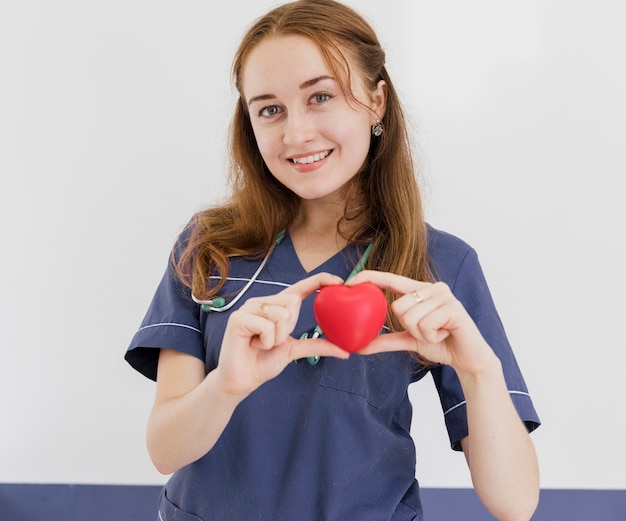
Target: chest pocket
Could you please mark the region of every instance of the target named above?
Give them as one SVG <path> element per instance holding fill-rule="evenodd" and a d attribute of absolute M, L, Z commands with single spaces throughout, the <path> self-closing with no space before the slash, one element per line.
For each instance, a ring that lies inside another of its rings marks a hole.
<path fill-rule="evenodd" d="M 402 364 L 400 358 L 401 354 L 393 353 L 382 354 L 365 356 L 353 355 L 347 360 L 341 360 L 330 357 L 324 359 L 319 385 L 329 388 L 361 396 L 372 406 L 376 408 L 381 408 L 392 395 L 399 393 L 403 395 L 409 382 L 404 383 L 408 372 L 406 360 Z"/>

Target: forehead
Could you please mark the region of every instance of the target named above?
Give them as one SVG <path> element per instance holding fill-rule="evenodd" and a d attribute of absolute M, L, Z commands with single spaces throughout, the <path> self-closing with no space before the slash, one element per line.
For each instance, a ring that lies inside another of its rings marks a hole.
<path fill-rule="evenodd" d="M 280 35 L 266 38 L 256 45 L 244 61 L 241 73 L 241 86 L 245 97 L 249 98 L 263 93 L 299 85 L 312 78 L 323 76 L 335 76 L 317 44 L 312 40 L 303 36 L 295 35 Z"/>
<path fill-rule="evenodd" d="M 255 46 L 244 62 L 242 70 L 242 84 L 245 92 L 247 86 L 261 82 L 269 81 L 277 83 L 271 79 L 283 76 L 291 76 L 307 69 L 317 72 L 321 69 L 327 73 L 329 68 L 321 52 L 315 43 L 306 37 L 294 35 L 267 37 Z"/>

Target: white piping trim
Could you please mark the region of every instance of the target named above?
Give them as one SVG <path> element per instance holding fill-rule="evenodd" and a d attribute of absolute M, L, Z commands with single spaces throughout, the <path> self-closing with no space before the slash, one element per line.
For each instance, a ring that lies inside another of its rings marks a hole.
<path fill-rule="evenodd" d="M 269 281 L 257 279 L 253 282 L 262 284 L 279 286 L 284 287 L 290 287 L 293 285 L 291 284 L 273 281 Z M 227 281 L 250 282 L 251 278 L 231 277 L 227 277 Z M 211 276 L 208 278 L 215 279 L 220 279 L 220 276 Z"/>
<path fill-rule="evenodd" d="M 454 410 L 466 404 L 466 402 L 465 400 L 461 402 L 448 409 L 448 410 L 444 412 L 444 416 L 445 416 Z"/>
<path fill-rule="evenodd" d="M 453 406 L 444 412 L 444 416 L 445 416 L 456 409 L 466 404 L 466 400 L 463 400 L 463 401 Z M 529 393 L 521 391 L 509 390 L 509 394 L 515 394 L 530 397 Z"/>
<path fill-rule="evenodd" d="M 154 327 L 169 326 L 180 327 L 190 329 L 196 332 L 201 333 L 203 332 L 201 330 L 191 326 L 185 324 L 171 323 L 158 323 L 156 324 L 152 324 L 144 326 L 140 328 L 139 328 L 137 332 L 150 328 Z"/>
<path fill-rule="evenodd" d="M 160 509 L 158 512 L 159 519 L 160 521 L 164 521 L 163 517 L 162 516 Z"/>

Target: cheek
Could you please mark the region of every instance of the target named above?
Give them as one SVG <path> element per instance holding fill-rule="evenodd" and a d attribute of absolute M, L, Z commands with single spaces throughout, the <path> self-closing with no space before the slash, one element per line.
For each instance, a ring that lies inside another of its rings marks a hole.
<path fill-rule="evenodd" d="M 350 140 L 357 139 L 360 141 L 363 139 L 368 139 L 371 131 L 371 127 L 369 115 L 364 112 L 348 109 L 339 111 L 326 119 L 324 123 L 325 130 L 343 140 L 347 138 Z"/>
<path fill-rule="evenodd" d="M 355 118 L 350 124 L 346 124 L 346 119 L 340 120 L 333 126 L 331 131 L 335 142 L 342 144 L 342 147 L 356 155 L 355 160 L 368 153 L 371 140 L 371 130 L 367 118 Z"/>
<path fill-rule="evenodd" d="M 258 130 L 253 127 L 256 143 L 262 157 L 267 162 L 276 151 L 278 147 L 277 148 L 276 140 L 272 138 L 271 133 L 264 131 Z"/>
<path fill-rule="evenodd" d="M 267 139 L 266 135 L 262 133 L 255 132 L 254 136 L 256 140 L 256 144 L 258 148 L 262 158 L 267 164 L 267 160 L 271 157 L 272 147 L 271 140 Z"/>

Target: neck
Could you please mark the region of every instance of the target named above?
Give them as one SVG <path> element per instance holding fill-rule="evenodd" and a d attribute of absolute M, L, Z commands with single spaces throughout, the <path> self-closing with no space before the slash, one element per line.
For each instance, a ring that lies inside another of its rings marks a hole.
<path fill-rule="evenodd" d="M 324 235 L 329 234 L 333 236 L 336 234 L 337 224 L 343 215 L 344 206 L 338 203 L 326 202 L 322 203 L 309 201 L 301 201 L 299 212 L 298 216 L 292 224 L 291 229 L 296 229 L 308 233 L 312 233 L 318 235 Z"/>
<path fill-rule="evenodd" d="M 337 226 L 343 214 L 343 205 L 329 203 L 319 204 L 313 204 L 309 201 L 302 201 L 299 214 L 295 221 L 289 226 L 289 232 L 297 254 L 303 266 L 308 271 L 318 266 L 346 246 L 347 241 L 342 234 L 338 233 Z M 351 232 L 346 226 L 342 226 L 342 232 Z"/>

